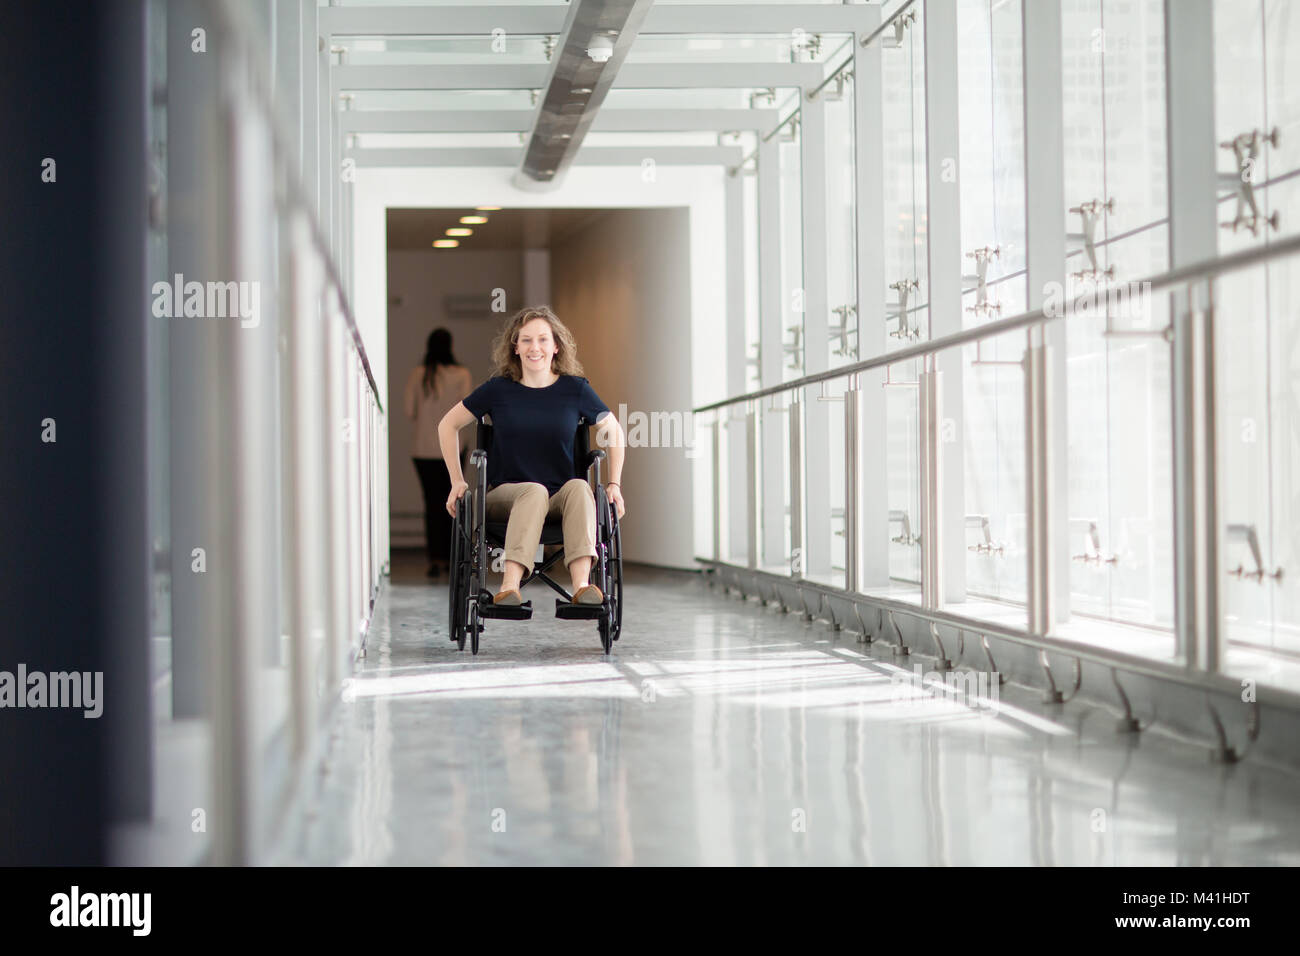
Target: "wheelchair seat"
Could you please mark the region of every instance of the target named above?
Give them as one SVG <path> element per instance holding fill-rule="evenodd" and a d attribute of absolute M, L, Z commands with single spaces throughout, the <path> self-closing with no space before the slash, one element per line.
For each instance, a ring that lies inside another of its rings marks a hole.
<path fill-rule="evenodd" d="M 541 545 L 563 545 L 563 537 L 562 518 L 558 516 L 546 518 L 543 527 L 540 541 Z M 495 545 L 501 545 L 505 540 L 508 526 L 506 521 L 489 521 L 485 522 L 489 541 Z"/>

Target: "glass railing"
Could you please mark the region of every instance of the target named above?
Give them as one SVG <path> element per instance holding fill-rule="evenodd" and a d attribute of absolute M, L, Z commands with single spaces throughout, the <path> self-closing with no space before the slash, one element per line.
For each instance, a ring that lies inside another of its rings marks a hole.
<path fill-rule="evenodd" d="M 1264 354 L 1265 326 L 1295 334 L 1295 319 L 1280 309 L 1261 308 L 1244 287 L 1287 280 L 1300 266 L 1298 236 L 1111 287 L 1102 313 L 1092 292 L 882 355 L 696 408 L 698 432 L 724 448 L 733 432 L 742 435 L 749 453 L 738 459 L 711 456 L 712 520 L 729 546 L 699 557 L 709 566 L 741 570 L 757 581 L 834 594 L 862 607 L 912 613 L 924 619 L 1182 681 L 1210 683 L 1247 676 L 1286 692 L 1300 692 L 1294 576 L 1286 566 L 1295 523 L 1283 489 L 1293 483 L 1287 466 L 1296 380 L 1288 355 Z M 1174 633 L 1175 580 L 1195 573 L 1173 540 L 1178 459 L 1191 446 L 1175 443 L 1171 422 L 1197 419 L 1188 395 L 1214 399 L 1201 423 L 1217 444 L 1193 466 L 1206 471 L 1204 487 L 1217 488 L 1215 527 L 1191 527 L 1207 569 L 1198 586 L 1217 594 L 1222 611 L 1200 634 Z M 1113 365 L 1109 382 L 1092 344 L 1070 348 L 1068 410 L 1041 423 L 1047 361 L 1042 335 L 1055 323 L 1064 323 L 1067 342 L 1099 343 Z M 1025 472 L 1061 468 L 1069 469 L 1067 523 L 1050 525 L 1049 541 L 1069 543 L 1068 558 L 1028 529 L 1053 519 Z M 809 552 L 812 482 L 845 491 L 831 513 L 830 554 Z M 1201 353 L 1194 391 L 1179 386 L 1173 367 L 1191 338 L 1213 347 Z M 1051 595 L 1041 583 L 1062 574 L 1069 577 L 1070 608 L 1037 628 Z M 834 450 L 802 440 L 815 415 L 827 419 Z M 961 377 L 960 414 L 942 406 L 944 375 Z M 745 529 L 731 527 L 727 504 L 735 495 L 749 504 Z M 1058 429 L 1066 429 L 1069 462 L 1056 460 L 1051 449 Z M 963 477 L 956 495 L 944 482 L 953 473 Z"/>
<path fill-rule="evenodd" d="M 192 54 L 192 23 L 160 1 L 148 5 L 152 203 L 148 244 L 152 302 L 141 304 L 148 325 L 150 525 L 155 574 L 153 617 L 154 817 L 144 830 L 133 828 L 114 844 L 119 863 L 263 863 L 323 741 L 322 730 L 365 638 L 388 555 L 386 416 L 358 325 L 348 302 L 341 252 L 318 223 L 316 203 L 302 183 L 302 167 L 318 158 L 300 155 L 297 124 L 317 106 L 301 99 L 286 119 L 284 94 L 275 98 L 272 71 L 294 72 L 302 52 L 295 35 L 272 30 L 276 10 L 215 3 L 205 27 L 206 57 Z"/>

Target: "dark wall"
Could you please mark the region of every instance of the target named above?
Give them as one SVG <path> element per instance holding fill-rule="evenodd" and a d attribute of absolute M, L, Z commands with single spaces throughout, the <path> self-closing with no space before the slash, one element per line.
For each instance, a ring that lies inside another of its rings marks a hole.
<path fill-rule="evenodd" d="M 76 709 L 0 709 L 0 863 L 99 863 L 105 860 L 104 831 L 111 804 L 122 810 L 107 784 L 107 743 L 133 711 L 119 681 L 129 672 L 138 685 L 140 660 L 110 660 L 110 624 L 143 625 L 148 596 L 137 588 L 143 571 L 129 563 L 143 550 L 142 487 L 124 487 L 143 460 L 143 409 L 136 386 L 142 377 L 142 321 L 126 300 L 143 255 L 142 192 L 131 172 L 144 145 L 132 121 L 142 116 L 143 20 L 139 2 L 0 4 L 0 58 L 7 88 L 0 100 L 0 125 L 8 136 L 0 160 L 0 357 L 3 369 L 0 460 L 0 670 L 105 671 L 104 716 L 95 721 Z M 41 182 L 42 159 L 56 160 L 57 182 Z M 42 442 L 42 420 L 55 419 L 56 442 Z"/>

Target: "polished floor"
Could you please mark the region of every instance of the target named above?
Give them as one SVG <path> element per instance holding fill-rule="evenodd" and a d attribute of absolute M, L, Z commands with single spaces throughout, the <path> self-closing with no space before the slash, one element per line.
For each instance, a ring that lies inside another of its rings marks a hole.
<path fill-rule="evenodd" d="M 476 864 L 1219 865 L 1300 864 L 1300 778 L 1265 766 L 1211 764 L 1204 749 L 1150 732 L 1135 738 L 1115 734 L 1113 714 L 1075 702 L 1061 709 L 1044 706 L 1033 689 L 1006 686 L 952 700 L 899 682 L 915 663 L 775 608 L 716 594 L 690 573 L 629 567 L 625 632 L 609 660 L 602 655 L 594 623 L 555 621 L 552 595 L 537 584 L 524 590 L 542 610 L 530 622 L 489 622 L 477 659 L 447 641 L 445 584 L 429 584 L 418 561 L 398 557 L 380 603 L 364 662 L 344 695 L 323 772 L 290 848 L 290 862 L 317 864 Z"/>

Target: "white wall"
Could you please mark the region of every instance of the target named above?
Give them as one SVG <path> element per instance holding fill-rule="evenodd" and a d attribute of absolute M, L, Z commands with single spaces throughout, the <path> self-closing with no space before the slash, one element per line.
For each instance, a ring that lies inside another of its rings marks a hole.
<path fill-rule="evenodd" d="M 497 288 L 505 289 L 507 314 L 522 307 L 522 259 L 518 251 L 430 250 L 399 250 L 388 253 L 387 365 L 388 381 L 385 409 L 389 411 L 390 510 L 395 516 L 423 511 L 423 499 L 412 460 L 412 431 L 403 409 L 403 388 L 411 369 L 422 360 L 428 333 L 438 326 L 446 327 L 453 335 L 453 351 L 459 361 L 470 369 L 476 386 L 490 376 L 490 342 L 505 316 L 497 315 L 482 319 L 448 319 L 442 306 L 445 294 L 469 293 L 486 294 Z M 391 534 L 395 546 L 423 546 L 423 519 L 393 517 Z M 463 443 L 471 439 L 469 428 L 461 439 Z"/>
<path fill-rule="evenodd" d="M 620 416 L 626 430 L 632 413 L 675 412 L 683 421 L 689 418 L 692 391 L 690 342 L 691 328 L 689 210 L 682 208 L 612 212 L 551 251 L 553 304 L 558 316 L 569 325 L 578 341 L 579 357 L 596 391 L 617 416 L 625 403 L 628 415 Z M 678 567 L 694 567 L 692 489 L 692 464 L 684 447 L 629 447 L 622 482 L 628 508 L 623 527 L 623 553 L 628 560 Z M 653 432 L 668 432 L 649 439 L 655 444 L 675 436 L 661 427 Z"/>
<path fill-rule="evenodd" d="M 689 342 L 681 342 L 683 361 L 689 362 L 691 384 L 690 407 L 726 398 L 725 376 L 716 373 L 725 347 L 725 241 L 723 169 L 714 167 L 659 166 L 653 181 L 645 181 L 640 167 L 572 167 L 559 189 L 540 193 L 517 190 L 511 183 L 513 168 L 357 169 L 354 185 L 354 305 L 361 333 L 372 360 L 377 381 L 385 381 L 388 374 L 385 210 L 390 207 L 439 207 L 466 208 L 482 204 L 506 208 L 651 207 L 689 207 L 689 275 L 682 278 L 688 285 L 691 317 Z M 694 524 L 694 549 L 689 539 L 678 543 L 684 564 L 692 553 L 708 553 L 707 509 Z M 665 520 L 690 506 L 680 501 L 674 505 L 651 498 L 640 505 L 646 523 L 657 517 Z M 710 492 L 707 470 L 696 466 L 693 476 L 695 508 L 707 508 Z M 400 417 L 391 421 L 389 432 L 395 442 L 403 426 Z M 641 344 L 632 340 L 626 346 L 633 355 Z"/>

